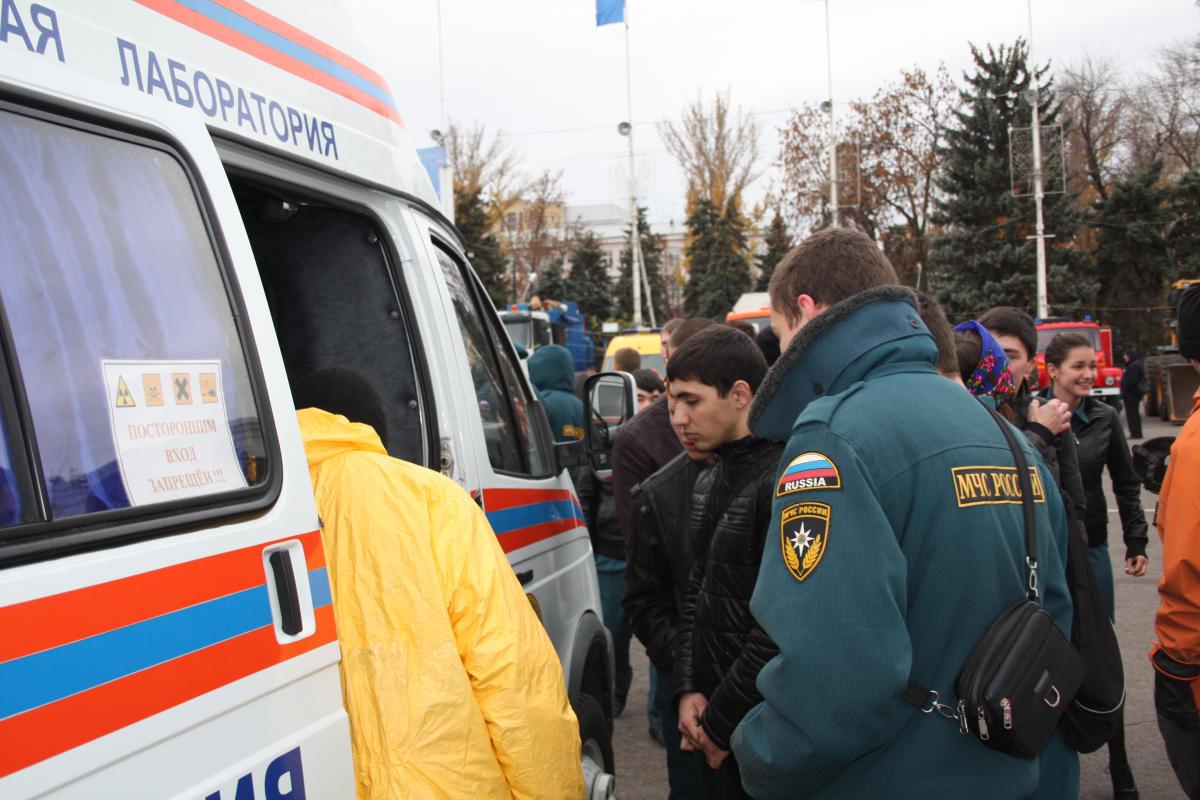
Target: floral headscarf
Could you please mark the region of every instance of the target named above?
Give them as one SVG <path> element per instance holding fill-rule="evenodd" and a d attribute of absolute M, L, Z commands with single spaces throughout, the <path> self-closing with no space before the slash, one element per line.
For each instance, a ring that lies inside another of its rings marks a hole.
<path fill-rule="evenodd" d="M 1010 402 L 1016 397 L 1017 386 L 1011 375 L 1007 355 L 985 327 L 973 320 L 955 326 L 954 331 L 972 331 L 978 334 L 981 340 L 981 353 L 980 360 L 965 383 L 967 389 L 975 396 L 992 396 L 998 404 Z"/>

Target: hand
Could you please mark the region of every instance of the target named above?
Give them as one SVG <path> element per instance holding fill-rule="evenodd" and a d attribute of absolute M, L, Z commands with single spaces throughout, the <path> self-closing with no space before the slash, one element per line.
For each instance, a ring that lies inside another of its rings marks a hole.
<path fill-rule="evenodd" d="M 704 756 L 709 767 L 714 770 L 718 769 L 726 758 L 730 755 L 729 751 L 720 749 L 707 735 L 707 733 L 701 727 L 700 732 L 701 740 L 697 743 Z"/>
<path fill-rule="evenodd" d="M 1029 404 L 1027 412 L 1028 421 L 1041 424 L 1056 436 L 1070 427 L 1071 410 L 1065 403 L 1057 399 L 1050 399 L 1043 402 L 1041 398 L 1033 398 Z"/>
<path fill-rule="evenodd" d="M 1131 558 L 1126 558 L 1125 573 L 1135 577 L 1140 577 L 1146 574 L 1148 566 L 1148 558 L 1145 556 L 1138 556 Z"/>
<path fill-rule="evenodd" d="M 682 736 L 681 749 L 689 751 L 702 749 L 700 743 L 706 736 L 700 723 L 700 718 L 707 705 L 707 698 L 701 692 L 686 692 L 679 698 L 679 718 L 678 729 Z"/>

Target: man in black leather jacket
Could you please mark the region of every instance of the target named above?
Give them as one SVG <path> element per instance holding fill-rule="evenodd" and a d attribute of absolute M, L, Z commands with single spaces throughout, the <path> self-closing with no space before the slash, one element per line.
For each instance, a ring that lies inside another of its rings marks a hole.
<path fill-rule="evenodd" d="M 717 325 L 694 336 L 673 354 L 668 366 L 668 393 L 674 405 L 671 418 L 687 445 L 716 454 L 716 464 L 696 481 L 688 527 L 693 561 L 676 639 L 674 674 L 684 748 L 703 751 L 705 758 L 701 782 L 705 798 L 746 798 L 734 759 L 728 754 L 730 736 L 745 714 L 762 700 L 754 683 L 761 668 L 778 651 L 750 614 L 750 606 L 773 504 L 775 478 L 783 445 L 751 436 L 747 422 L 751 401 L 766 372 L 765 360 L 752 340 L 733 329 Z"/>
<path fill-rule="evenodd" d="M 670 800 L 692 800 L 701 797 L 699 782 L 701 762 L 698 752 L 682 752 L 677 710 L 674 700 L 674 651 L 677 641 L 681 611 L 692 561 L 685 522 L 689 517 L 694 484 L 712 462 L 709 454 L 689 448 L 634 488 L 630 494 L 633 511 L 627 566 L 626 589 L 623 604 L 635 634 L 645 647 L 656 674 L 659 697 L 655 698 L 660 715 L 667 762 Z"/>

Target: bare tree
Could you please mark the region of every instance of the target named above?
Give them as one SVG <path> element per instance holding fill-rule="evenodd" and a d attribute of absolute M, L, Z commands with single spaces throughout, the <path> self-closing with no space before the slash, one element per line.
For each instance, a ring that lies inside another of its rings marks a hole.
<path fill-rule="evenodd" d="M 528 183 L 521 195 L 511 202 L 500 220 L 505 251 L 510 265 L 510 273 L 516 284 L 512 294 L 523 302 L 528 300 L 541 272 L 552 261 L 566 257 L 579 226 L 567 219 L 565 211 L 565 192 L 562 186 L 562 171 L 554 172 L 547 170 Z"/>
<path fill-rule="evenodd" d="M 935 209 L 936 189 L 935 176 L 938 170 L 944 132 L 957 99 L 956 87 L 943 63 L 931 76 L 918 67 L 901 71 L 899 80 L 878 90 L 869 104 L 852 104 L 858 125 L 863 177 L 862 204 L 864 209 L 879 208 L 872 221 L 875 228 L 887 224 L 890 233 L 884 244 L 899 272 L 918 284 L 926 261 L 931 217 Z"/>
<path fill-rule="evenodd" d="M 1128 121 L 1130 101 L 1127 90 L 1119 84 L 1117 67 L 1108 59 L 1096 60 L 1087 55 L 1080 64 L 1066 65 L 1059 86 L 1059 93 L 1065 117 L 1070 121 L 1067 145 L 1073 169 L 1068 170 L 1068 174 L 1083 173 L 1092 196 L 1102 200 L 1107 199 L 1110 184 L 1127 172 L 1128 162 L 1127 143 Z"/>
<path fill-rule="evenodd" d="M 687 176 L 689 197 L 708 198 L 722 212 L 730 202 L 740 203 L 743 190 L 761 174 L 759 167 L 759 130 L 754 120 L 731 108 L 729 93 L 716 93 L 709 108 L 700 96 L 684 108 L 682 120 L 678 124 L 667 122 L 659 125 L 659 133 L 668 151 L 678 162 Z"/>
<path fill-rule="evenodd" d="M 1193 38 L 1162 49 L 1159 54 L 1157 71 L 1144 79 L 1135 91 L 1135 108 L 1127 134 L 1130 140 L 1132 161 L 1136 170 L 1143 171 L 1159 158 L 1163 158 L 1166 168 L 1163 174 L 1170 176 L 1200 165 L 1200 38 Z"/>
<path fill-rule="evenodd" d="M 838 134 L 838 185 L 842 218 L 883 243 L 899 272 L 915 283 L 924 264 L 936 191 L 935 177 L 944 132 L 955 101 L 955 87 L 943 65 L 932 76 L 917 68 L 902 70 L 898 81 L 879 88 L 869 102 L 852 102 L 849 114 L 842 120 Z M 827 113 L 814 105 L 798 108 L 781 132 L 779 163 L 789 219 L 796 230 L 820 228 L 830 221 L 828 156 L 829 136 Z"/>
<path fill-rule="evenodd" d="M 454 192 L 456 199 L 478 195 L 495 215 L 503 213 L 521 193 L 524 187 L 524 180 L 520 172 L 520 159 L 501 132 L 491 136 L 480 122 L 466 129 L 453 121 L 444 137 L 449 161 L 454 173 Z"/>

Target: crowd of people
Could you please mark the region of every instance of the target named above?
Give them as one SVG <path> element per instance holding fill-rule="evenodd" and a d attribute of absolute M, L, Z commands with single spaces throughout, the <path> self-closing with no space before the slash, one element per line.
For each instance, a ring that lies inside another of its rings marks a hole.
<path fill-rule="evenodd" d="M 671 798 L 965 794 L 988 785 L 1011 797 L 1078 797 L 1079 775 L 1076 744 L 1057 733 L 1037 758 L 1028 761 L 997 753 L 902 701 L 911 680 L 953 698 L 956 678 L 981 632 L 1022 589 L 1021 505 L 1001 492 L 963 498 L 961 478 L 972 471 L 993 480 L 1014 467 L 999 431 L 986 420 L 991 407 L 1024 434 L 1027 462 L 1036 468 L 1040 601 L 1067 635 L 1079 624 L 1079 605 L 1092 601 L 1114 622 L 1116 609 L 1104 482 L 1116 498 L 1128 576 L 1147 574 L 1148 525 L 1121 417 L 1092 393 L 1098 357 L 1090 339 L 1060 333 L 1045 350 L 1049 387 L 1037 392 L 1037 327 L 1022 309 L 1000 305 L 953 327 L 935 300 L 900 287 L 890 264 L 867 237 L 845 230 L 819 233 L 796 248 L 778 267 L 770 288 L 772 327 L 762 333 L 701 319 L 673 320 L 664 326 L 665 392 L 632 351 L 617 354 L 617 366 L 636 374 L 640 411 L 613 443 L 611 507 L 593 522 L 598 568 L 622 570 L 622 612 L 605 617 L 618 644 L 618 697 L 628 692 L 628 631 L 644 644 L 651 663 L 650 734 L 664 743 Z M 1160 620 L 1155 663 L 1161 686 L 1156 693 L 1168 753 L 1190 798 L 1199 792 L 1190 763 L 1200 764 L 1197 715 L 1170 711 L 1200 667 L 1200 546 L 1194 531 L 1200 517 L 1194 505 L 1159 523 L 1168 562 L 1162 589 L 1171 621 Z M 1115 798 L 1138 797 L 1118 704 L 1103 729 Z M 1137 353 L 1128 350 L 1122 393 L 1131 439 L 1141 440 L 1140 402 L 1145 380 Z M 936 774 L 913 778 L 912 760 L 920 754 L 938 761 Z M 1181 312 L 1181 350 L 1200 359 L 1186 332 L 1200 325 Z M 1081 559 L 1072 575 L 1067 545 L 1076 544 Z M 1175 490 L 1174 507 L 1200 493 Z M 1190 469 L 1177 480 L 1194 485 L 1200 473 Z"/>
<path fill-rule="evenodd" d="M 1104 482 L 1106 471 L 1118 508 L 1127 575 L 1146 575 L 1148 528 L 1128 442 L 1117 412 L 1092 396 L 1097 355 L 1089 339 L 1060 333 L 1045 350 L 1049 388 L 1036 392 L 1037 330 L 1029 313 L 1001 305 L 953 327 L 935 300 L 902 287 L 885 255 L 862 233 L 833 228 L 806 239 L 778 265 L 770 283 L 771 327 L 759 332 L 702 319 L 673 319 L 661 329 L 665 376 L 641 367 L 636 350 L 617 352 L 615 365 L 635 378 L 638 411 L 613 440 L 610 475 L 584 466 L 574 476 L 592 540 L 604 621 L 612 636 L 616 663 L 614 714 L 624 713 L 633 675 L 628 651 L 636 635 L 650 660 L 649 732 L 663 746 L 671 798 L 926 797 L 1078 798 L 1080 737 L 1060 725 L 1034 755 L 1020 759 L 990 746 L 985 708 L 967 708 L 956 683 L 981 636 L 1013 602 L 1028 594 L 1078 647 L 1086 671 L 1111 670 L 1101 651 L 1080 641 L 1081 611 L 1090 604 L 1116 620 Z M 334 590 L 360 796 L 578 797 L 579 741 L 556 659 L 476 504 L 442 477 L 386 457 L 370 388 L 340 374 L 321 376 L 296 391 Z M 1156 517 L 1164 561 L 1152 664 L 1159 726 L 1170 761 L 1188 798 L 1200 798 L 1200 419 L 1193 414 L 1173 446 Z M 529 369 L 559 441 L 582 437 L 584 404 L 565 349 L 547 345 L 530 356 Z M 1073 719 L 1106 744 L 1115 798 L 1137 798 L 1119 704 Z M 1186 293 L 1179 312 L 1180 351 L 1200 371 L 1200 292 Z M 1140 439 L 1140 360 L 1130 351 L 1122 390 L 1132 439 Z M 991 726 L 1022 727 L 1018 697 Z M 425 641 L 417 657 L 400 642 Z M 1051 685 L 1046 706 L 1062 699 Z"/>

